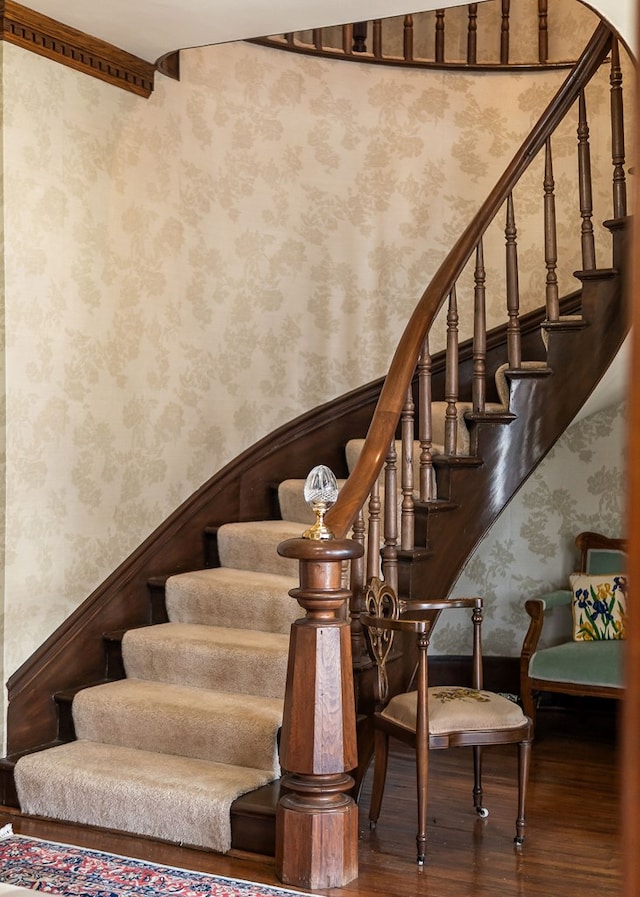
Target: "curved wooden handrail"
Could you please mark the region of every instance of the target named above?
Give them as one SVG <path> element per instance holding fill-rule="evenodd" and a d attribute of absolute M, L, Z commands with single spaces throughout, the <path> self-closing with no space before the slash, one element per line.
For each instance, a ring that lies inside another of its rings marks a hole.
<path fill-rule="evenodd" d="M 611 32 L 605 24 L 600 23 L 576 64 L 514 156 L 507 168 L 438 270 L 419 301 L 404 331 L 394 355 L 377 404 L 360 457 L 354 469 L 341 491 L 336 503 L 326 515 L 327 524 L 339 539 L 346 536 L 380 472 L 399 421 L 400 416 L 426 334 L 484 233 L 518 181 L 604 60 L 611 44 Z"/>

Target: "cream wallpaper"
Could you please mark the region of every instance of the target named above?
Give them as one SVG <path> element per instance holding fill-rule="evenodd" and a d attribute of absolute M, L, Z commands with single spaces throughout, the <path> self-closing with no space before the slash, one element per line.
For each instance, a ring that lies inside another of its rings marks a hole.
<path fill-rule="evenodd" d="M 240 43 L 184 52 L 180 83 L 161 78 L 147 102 L 6 43 L 2 48 L 2 160 L 4 227 L 4 367 L 6 398 L 5 524 L 2 659 L 5 679 L 106 576 L 184 499 L 239 452 L 294 415 L 384 373 L 407 316 L 437 266 L 562 77 L 555 72 L 534 80 L 528 75 L 472 77 L 322 62 Z M 576 213 L 564 188 L 575 165 L 575 130 L 568 129 L 556 147 L 559 216 L 566 254 L 560 274 L 563 287 L 572 286 L 571 271 L 579 267 Z M 523 217 L 520 248 L 523 309 L 539 304 L 541 222 L 523 223 L 534 203 L 526 193 L 515 202 Z M 491 321 L 502 317 L 504 236 L 499 227 L 486 247 Z M 511 651 L 517 640 L 510 595 L 496 602 L 493 647 Z M 515 504 L 499 544 L 522 541 L 519 519 L 531 516 L 528 506 Z M 605 133 L 593 130 L 594 172 L 610 169 Z M 593 116 L 608 103 L 606 75 L 589 95 Z M 598 220 L 607 216 L 608 187 L 597 194 Z M 540 167 L 526 185 L 540 195 Z"/>

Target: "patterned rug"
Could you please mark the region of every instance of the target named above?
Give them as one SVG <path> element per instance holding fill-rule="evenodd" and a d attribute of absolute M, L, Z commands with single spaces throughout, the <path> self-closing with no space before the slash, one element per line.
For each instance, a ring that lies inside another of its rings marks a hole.
<path fill-rule="evenodd" d="M 11 897 L 23 893 L 20 889 L 76 897 L 160 897 L 165 894 L 174 897 L 293 897 L 302 893 L 276 887 L 169 867 L 109 854 L 21 836 L 2 830 L 0 836 L 0 897 Z"/>

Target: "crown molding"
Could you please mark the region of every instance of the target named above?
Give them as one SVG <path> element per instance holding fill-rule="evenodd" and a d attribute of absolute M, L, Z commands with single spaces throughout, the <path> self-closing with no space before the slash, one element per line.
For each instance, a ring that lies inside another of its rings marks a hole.
<path fill-rule="evenodd" d="M 63 24 L 10 0 L 0 0 L 1 39 L 146 98 L 150 96 L 154 86 L 155 66 L 112 45 Z"/>

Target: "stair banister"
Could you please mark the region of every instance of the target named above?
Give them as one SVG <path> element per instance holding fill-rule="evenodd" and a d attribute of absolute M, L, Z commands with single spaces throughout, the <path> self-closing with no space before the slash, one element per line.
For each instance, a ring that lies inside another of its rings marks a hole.
<path fill-rule="evenodd" d="M 394 437 L 407 392 L 417 365 L 424 340 L 436 316 L 489 225 L 525 171 L 579 96 L 581 91 L 597 71 L 611 46 L 611 31 L 602 22 L 597 28 L 578 61 L 525 140 L 475 216 L 462 234 L 426 289 L 411 316 L 395 352 L 376 407 L 359 460 L 342 489 L 336 503 L 327 514 L 327 523 L 339 539 L 346 536 L 383 466 L 391 441 Z"/>

